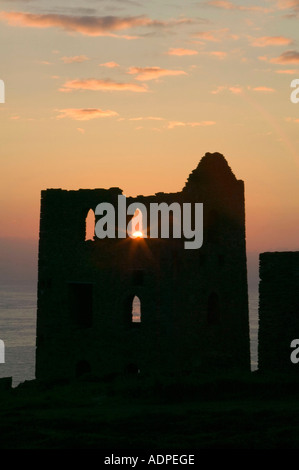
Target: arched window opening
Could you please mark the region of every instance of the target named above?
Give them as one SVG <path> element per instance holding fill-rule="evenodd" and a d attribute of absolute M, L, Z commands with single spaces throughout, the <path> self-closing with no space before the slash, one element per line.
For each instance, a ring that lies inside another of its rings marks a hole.
<path fill-rule="evenodd" d="M 137 208 L 131 220 L 129 225 L 130 229 L 130 236 L 133 238 L 143 238 L 143 228 L 142 211 Z"/>
<path fill-rule="evenodd" d="M 211 293 L 208 299 L 208 301 L 207 322 L 211 325 L 219 323 L 220 317 L 219 296 L 215 293 Z"/>
<path fill-rule="evenodd" d="M 76 377 L 78 378 L 82 376 L 91 372 L 91 368 L 89 363 L 85 360 L 80 360 L 76 365 Z"/>
<path fill-rule="evenodd" d="M 130 295 L 125 299 L 124 306 L 124 320 L 126 327 L 139 326 L 141 323 L 141 304 L 140 300 L 137 296 L 131 295 Z"/>
<path fill-rule="evenodd" d="M 85 222 L 85 241 L 90 240 L 94 241 L 95 229 L 95 214 L 93 210 L 91 209 L 90 209 L 87 215 Z"/>
<path fill-rule="evenodd" d="M 132 303 L 132 322 L 135 323 L 141 323 L 141 304 L 140 299 L 136 296 L 135 296 Z"/>

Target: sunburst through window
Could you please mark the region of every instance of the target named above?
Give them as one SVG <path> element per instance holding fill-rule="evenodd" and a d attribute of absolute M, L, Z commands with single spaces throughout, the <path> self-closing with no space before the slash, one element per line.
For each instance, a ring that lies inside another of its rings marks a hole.
<path fill-rule="evenodd" d="M 133 217 L 131 221 L 131 228 L 132 238 L 139 239 L 143 238 L 144 236 L 143 232 L 142 217 L 142 212 L 138 209 L 136 209 L 136 210 Z"/>

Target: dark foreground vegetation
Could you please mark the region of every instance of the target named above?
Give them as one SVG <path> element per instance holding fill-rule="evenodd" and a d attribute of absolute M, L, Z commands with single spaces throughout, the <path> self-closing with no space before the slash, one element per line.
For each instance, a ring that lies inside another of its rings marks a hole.
<path fill-rule="evenodd" d="M 299 449 L 299 377 L 263 376 L 257 372 L 240 378 L 191 377 L 165 381 L 136 377 L 100 381 L 87 377 L 77 382 L 55 384 L 41 384 L 35 381 L 24 383 L 13 389 L 0 391 L 1 406 L 0 415 L 1 449 L 45 448 L 76 449 L 149 450 L 154 451 L 166 449 L 176 451 L 187 449 Z"/>

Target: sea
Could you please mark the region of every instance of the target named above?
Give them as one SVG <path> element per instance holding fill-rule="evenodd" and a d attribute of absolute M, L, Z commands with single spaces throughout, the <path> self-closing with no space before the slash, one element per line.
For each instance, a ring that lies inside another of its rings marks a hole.
<path fill-rule="evenodd" d="M 2 285 L 0 288 L 0 338 L 4 343 L 5 362 L 0 364 L 0 378 L 7 377 L 12 377 L 12 384 L 14 388 L 22 382 L 35 379 L 35 359 L 36 325 L 37 295 L 36 286 L 21 284 L 23 285 Z M 257 350 L 258 322 L 258 294 L 257 290 L 251 290 L 249 294 L 250 339 L 251 357 L 251 371 L 258 369 Z"/>

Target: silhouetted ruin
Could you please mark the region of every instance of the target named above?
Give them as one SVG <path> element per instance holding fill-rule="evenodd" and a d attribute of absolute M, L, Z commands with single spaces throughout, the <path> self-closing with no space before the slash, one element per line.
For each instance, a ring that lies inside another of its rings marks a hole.
<path fill-rule="evenodd" d="M 270 252 L 260 254 L 260 274 L 259 297 L 259 340 L 258 344 L 259 352 L 259 370 L 263 372 L 294 372 L 298 374 L 299 364 L 292 363 L 290 357 L 293 350 L 290 345 L 292 341 L 299 338 L 299 252 Z"/>
<path fill-rule="evenodd" d="M 117 212 L 118 196 L 123 193 L 119 188 L 67 190 L 47 188 L 41 195 L 38 289 L 36 379 L 51 380 L 76 377 L 88 373 L 101 377 L 111 374 L 142 374 L 155 376 L 176 375 L 217 370 L 224 372 L 230 370 L 250 371 L 249 331 L 245 229 L 244 183 L 235 177 L 223 156 L 218 153 L 207 153 L 188 177 L 187 183 L 181 192 L 148 196 L 127 197 L 127 204 L 137 202 L 149 207 L 149 203 L 203 203 L 203 246 L 196 250 L 184 249 L 184 239 L 175 238 L 170 233 L 170 238 L 114 239 L 109 238 L 86 240 L 86 217 L 101 202 L 111 203 Z M 134 301 L 137 310 L 133 312 Z"/>

